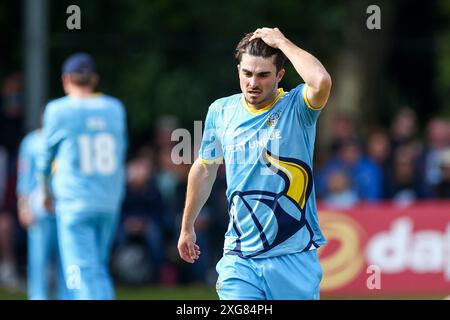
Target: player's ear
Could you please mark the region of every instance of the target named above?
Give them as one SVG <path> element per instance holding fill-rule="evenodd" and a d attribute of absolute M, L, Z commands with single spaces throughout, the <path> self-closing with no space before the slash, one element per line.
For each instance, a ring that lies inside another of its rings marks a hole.
<path fill-rule="evenodd" d="M 237 67 L 238 73 L 240 70 L 240 64 L 238 64 Z"/>
<path fill-rule="evenodd" d="M 277 74 L 277 81 L 280 82 L 284 76 L 285 74 L 285 69 L 283 68 L 279 70 Z"/>
<path fill-rule="evenodd" d="M 70 82 L 69 75 L 66 74 L 61 76 L 62 86 L 64 90 L 64 91 L 67 95 L 69 88 Z"/>
<path fill-rule="evenodd" d="M 94 90 L 95 88 L 98 84 L 99 80 L 100 79 L 98 74 L 93 74 L 91 80 L 91 85 Z"/>

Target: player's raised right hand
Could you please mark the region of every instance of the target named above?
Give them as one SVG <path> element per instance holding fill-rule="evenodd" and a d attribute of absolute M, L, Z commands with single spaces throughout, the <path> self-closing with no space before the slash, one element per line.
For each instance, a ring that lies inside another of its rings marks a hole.
<path fill-rule="evenodd" d="M 200 247 L 195 244 L 196 240 L 196 235 L 194 231 L 183 231 L 182 229 L 178 243 L 178 250 L 181 258 L 185 261 L 189 263 L 193 263 L 199 258 L 200 254 Z"/>

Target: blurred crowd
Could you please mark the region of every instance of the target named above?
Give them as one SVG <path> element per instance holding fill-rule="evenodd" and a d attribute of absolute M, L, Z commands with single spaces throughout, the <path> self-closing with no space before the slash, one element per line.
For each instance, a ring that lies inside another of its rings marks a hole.
<path fill-rule="evenodd" d="M 450 198 L 450 120 L 438 117 L 434 117 L 426 121 L 423 134 L 419 135 L 419 126 L 416 113 L 408 107 L 402 107 L 394 116 L 391 123 L 385 127 L 381 126 L 362 135 L 363 128 L 358 128 L 358 122 L 349 115 L 337 114 L 331 122 L 331 134 L 332 140 L 326 148 L 326 152 L 319 152 L 320 155 L 316 162 L 315 180 L 317 197 L 328 205 L 339 207 L 349 207 L 361 201 L 375 202 L 384 200 L 388 200 L 401 204 L 407 204 L 416 200 Z"/>
<path fill-rule="evenodd" d="M 211 195 L 196 223 L 197 240 L 202 250 L 201 260 L 192 265 L 181 262 L 176 247 L 190 164 L 175 165 L 171 159 L 172 148 L 177 142 L 171 141 L 171 132 L 179 126 L 177 118 L 169 116 L 158 119 L 152 140 L 135 150 L 130 151 L 127 164 L 127 186 L 111 262 L 111 271 L 117 282 L 128 285 L 140 285 L 154 283 L 165 285 L 192 283 L 215 283 L 216 276 L 215 265 L 222 253 L 223 238 L 228 222 L 225 173 L 223 165 L 220 169 Z M 363 200 L 373 202 L 389 200 L 403 204 L 420 199 L 450 198 L 450 120 L 437 117 L 419 123 L 417 116 L 411 108 L 403 107 L 393 117 L 391 123 L 368 132 L 358 126 L 358 121 L 347 114 L 334 114 L 329 130 L 332 140 L 318 146 L 315 162 L 315 176 L 316 194 L 319 200 L 331 207 L 348 208 Z M 0 287 L 18 288 L 26 275 L 26 233 L 17 220 L 16 187 L 17 155 L 20 142 L 24 135 L 24 115 L 23 82 L 20 74 L 11 74 L 2 80 L 0 110 Z"/>

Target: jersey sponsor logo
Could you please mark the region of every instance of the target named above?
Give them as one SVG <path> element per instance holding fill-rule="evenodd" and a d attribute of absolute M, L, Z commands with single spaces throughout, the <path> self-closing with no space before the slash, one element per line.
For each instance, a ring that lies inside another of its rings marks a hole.
<path fill-rule="evenodd" d="M 252 138 L 246 139 L 241 139 L 245 141 L 239 143 L 226 145 L 225 149 L 227 153 L 231 153 L 235 152 L 244 151 L 247 149 L 251 149 L 260 148 L 266 147 L 269 141 L 279 140 L 282 139 L 281 132 L 279 129 L 273 130 L 263 129 L 256 131 L 248 130 L 245 135 Z M 236 140 L 242 136 L 237 135 Z M 231 131 L 229 135 L 232 135 Z"/>
<path fill-rule="evenodd" d="M 243 133 L 234 133 L 230 132 L 227 136 L 231 137 L 227 139 L 228 144 L 225 145 L 225 161 L 229 164 L 254 164 L 264 159 L 261 156 L 269 146 L 276 154 L 280 148 L 282 137 L 280 129 L 272 129 L 247 130 Z M 237 141 L 241 141 L 238 144 Z"/>

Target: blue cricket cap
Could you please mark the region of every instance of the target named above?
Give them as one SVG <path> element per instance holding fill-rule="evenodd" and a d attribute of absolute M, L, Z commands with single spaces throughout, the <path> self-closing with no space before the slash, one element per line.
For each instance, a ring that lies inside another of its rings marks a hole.
<path fill-rule="evenodd" d="M 89 54 L 85 53 L 75 53 L 67 58 L 64 63 L 62 67 L 62 74 L 69 74 L 73 73 L 84 74 L 89 74 L 96 73 L 96 65 L 94 60 Z"/>

